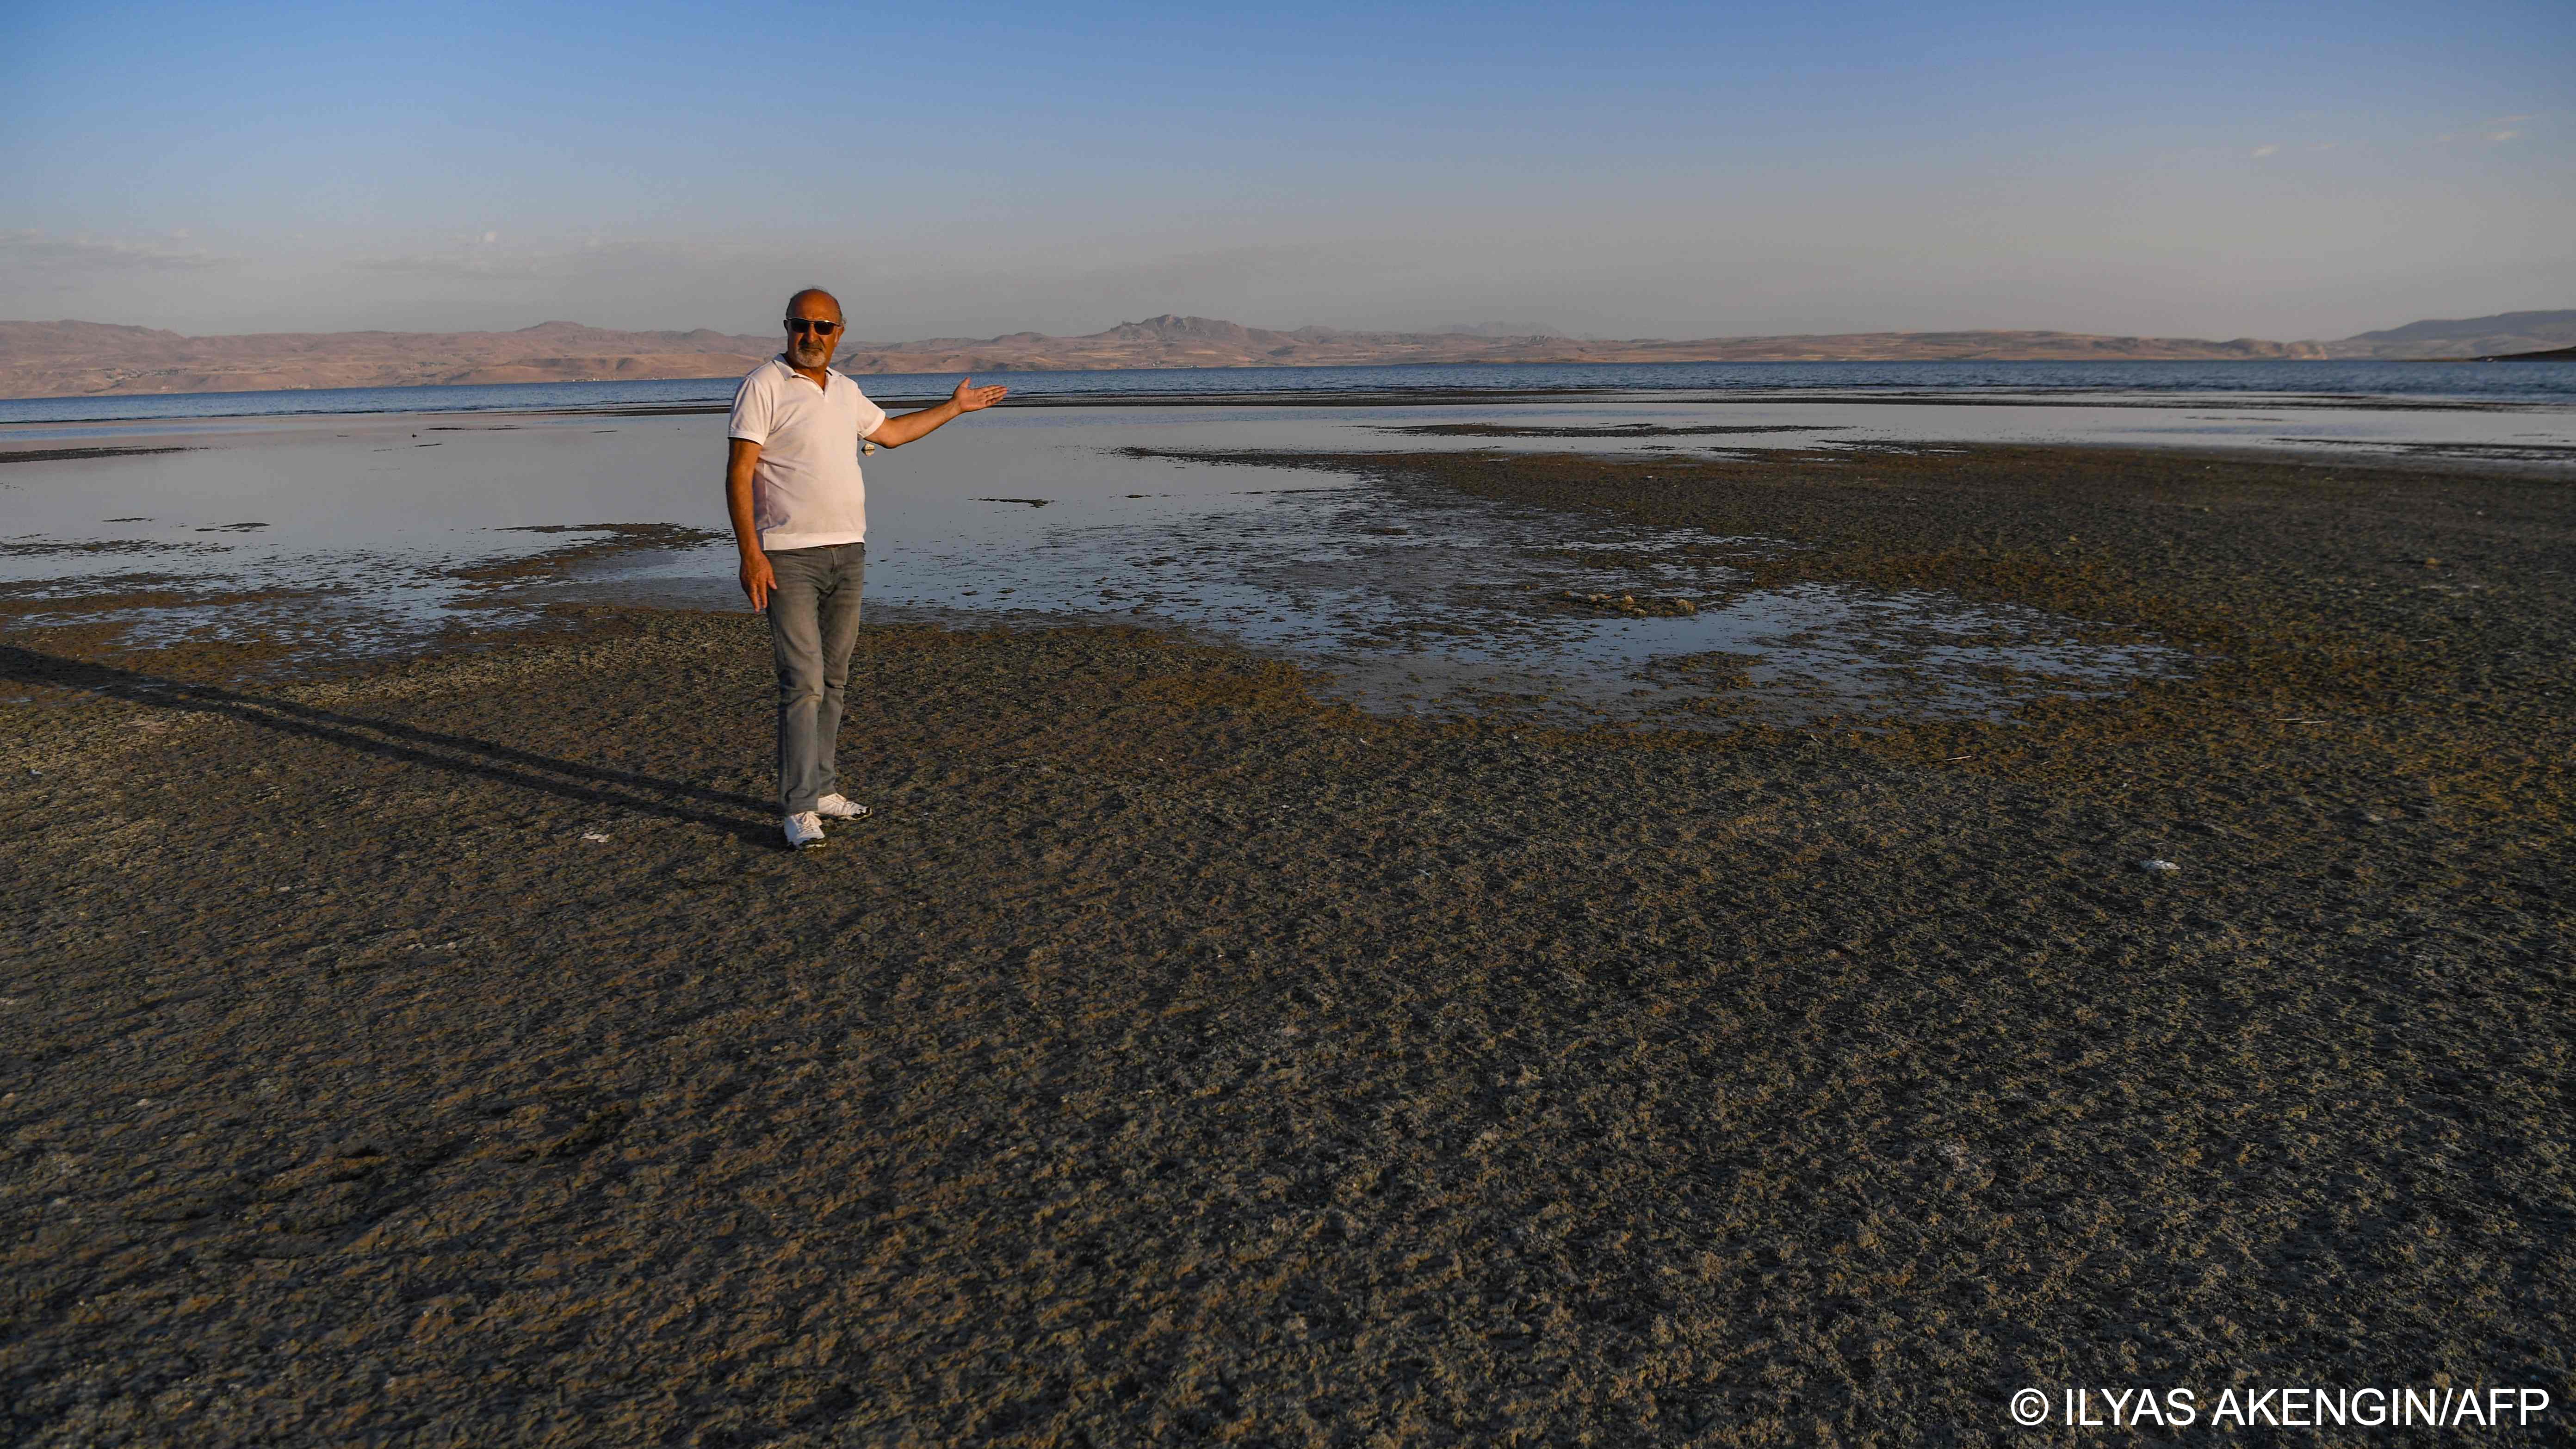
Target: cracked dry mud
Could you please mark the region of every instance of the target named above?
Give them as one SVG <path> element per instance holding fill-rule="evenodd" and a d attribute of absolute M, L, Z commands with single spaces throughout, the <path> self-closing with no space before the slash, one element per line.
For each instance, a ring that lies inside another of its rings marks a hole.
<path fill-rule="evenodd" d="M 803 857 L 777 849 L 766 793 L 766 643 L 750 618 L 616 610 L 555 633 L 318 683 L 245 683 L 240 649 L 115 653 L 91 634 L 14 626 L 3 649 L 1 1210 L 0 1435 L 23 1444 L 1677 1444 L 1994 1442 L 2018 1386 L 2513 1383 L 2576 1400 L 2569 1015 L 2571 491 L 2565 482 L 2009 449 L 1801 468 L 1559 458 L 1380 461 L 1471 490 L 1812 543 L 1775 566 L 2063 607 L 2193 643 L 2212 663 L 2194 676 L 1996 722 L 1687 736 L 1388 722 L 1319 702 L 1290 668 L 1129 630 L 867 631 L 844 741 L 851 786 L 878 814 Z"/>

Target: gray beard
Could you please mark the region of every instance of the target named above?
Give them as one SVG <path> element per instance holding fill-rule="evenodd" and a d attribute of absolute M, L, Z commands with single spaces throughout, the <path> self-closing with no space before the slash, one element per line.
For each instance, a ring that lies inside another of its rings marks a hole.
<path fill-rule="evenodd" d="M 792 363 L 801 368 L 819 369 L 824 366 L 830 354 L 827 348 L 808 343 L 798 343 L 790 345 L 789 356 Z"/>

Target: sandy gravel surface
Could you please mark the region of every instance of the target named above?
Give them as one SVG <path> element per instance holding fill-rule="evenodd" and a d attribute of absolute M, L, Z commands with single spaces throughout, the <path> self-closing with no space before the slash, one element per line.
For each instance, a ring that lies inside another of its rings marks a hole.
<path fill-rule="evenodd" d="M 106 654 L 71 630 L 14 629 L 0 652 L 0 902 L 0 1224 L 0 1437 L 31 1444 L 1659 1444 L 1994 1442 L 2023 1385 L 2528 1384 L 2576 1402 L 2569 773 L 2576 495 L 2564 481 L 2037 451 L 1678 465 L 1528 457 L 1342 460 L 1400 481 L 1786 540 L 1746 562 L 1748 585 L 1802 576 L 1936 587 L 2072 611 L 2201 651 L 2192 676 L 2002 722 L 1686 736 L 1387 723 L 1321 703 L 1289 668 L 1128 630 L 868 631 L 843 753 L 877 817 L 803 857 L 778 850 L 766 810 L 766 644 L 750 618 L 624 611 L 484 650 L 321 683 L 243 683 L 249 648 Z"/>

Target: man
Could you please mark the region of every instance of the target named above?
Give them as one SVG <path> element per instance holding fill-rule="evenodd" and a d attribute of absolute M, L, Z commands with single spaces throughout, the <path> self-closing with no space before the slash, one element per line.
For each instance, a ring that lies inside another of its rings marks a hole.
<path fill-rule="evenodd" d="M 828 367 L 844 331 L 843 312 L 831 294 L 811 287 L 792 296 L 785 311 L 786 349 L 748 374 L 738 389 L 730 420 L 726 497 L 740 556 L 739 579 L 752 607 L 768 614 L 779 695 L 776 735 L 784 834 L 799 850 L 824 844 L 822 818 L 856 819 L 868 812 L 838 792 L 835 741 L 860 614 L 864 561 L 864 483 L 857 457 L 862 440 L 891 448 L 920 438 L 962 414 L 991 407 L 1007 390 L 961 380 L 950 400 L 935 407 L 891 418 L 848 378 Z"/>

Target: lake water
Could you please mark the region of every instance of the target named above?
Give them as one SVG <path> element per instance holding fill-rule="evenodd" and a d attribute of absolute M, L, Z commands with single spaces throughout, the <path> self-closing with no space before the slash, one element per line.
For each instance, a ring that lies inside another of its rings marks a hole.
<path fill-rule="evenodd" d="M 1008 384 L 1019 400 L 1058 402 L 1238 398 L 1311 399 L 1459 393 L 1984 393 L 2036 395 L 2135 394 L 2146 396 L 2267 394 L 2353 401 L 2417 400 L 2504 403 L 2576 401 L 2576 362 L 2452 363 L 2369 361 L 2132 362 L 1828 362 L 1476 365 L 1190 369 L 992 373 L 979 380 Z M 707 404 L 730 399 L 735 378 L 654 381 L 341 389 L 0 400 L 0 424 L 183 420 L 316 414 L 518 411 Z M 959 374 L 880 374 L 860 377 L 871 396 L 890 401 L 928 401 L 947 395 Z"/>
<path fill-rule="evenodd" d="M 2320 392 L 2351 367 L 2305 364 L 1765 364 L 1704 370 L 1689 385 L 1567 393 L 1577 368 L 1253 369 L 1189 374 L 1185 406 L 1134 374 L 1059 374 L 1115 395 L 1042 394 L 870 458 L 870 617 L 977 624 L 1112 619 L 1181 629 L 1318 666 L 1355 700 L 1388 711 L 1509 706 L 1561 719 L 1621 718 L 1692 726 L 1836 710 L 1983 711 L 2033 693 L 2106 690 L 2185 661 L 2039 613 L 1835 588 L 1745 592 L 1708 541 L 1327 472 L 1130 456 L 1123 449 L 1366 452 L 1485 448 L 1681 455 L 1801 448 L 1826 467 L 1852 446 L 2061 441 L 2479 458 L 2562 468 L 2576 453 L 2576 394 L 2468 388 L 2465 367 L 2361 365 L 2421 392 Z M 40 637 L 47 625 L 111 619 L 135 642 L 257 634 L 297 641 L 314 656 L 404 650 L 456 625 L 504 624 L 554 600 L 739 608 L 729 541 L 674 531 L 721 529 L 722 419 L 699 411 L 729 397 L 730 384 L 703 382 L 412 390 L 375 412 L 287 412 L 334 398 L 310 393 L 87 401 L 173 409 L 124 422 L 58 415 L 0 426 L 0 454 L 107 445 L 187 451 L 0 464 L 0 595 L 13 637 Z M 1710 436 L 1454 437 L 1412 431 L 1465 423 L 1560 431 L 1644 426 L 1772 429 Z M 1567 592 L 1690 598 L 1708 606 L 1688 617 L 1600 617 L 1563 605 Z M 2169 379 L 2212 367 L 2300 377 L 2304 391 L 2181 389 Z M 1386 383 L 1386 373 L 1437 374 L 1442 392 L 1407 396 Z M 1796 382 L 1701 392 L 1718 373 L 1797 378 Z M 1510 374 L 1465 393 L 1460 374 Z"/>

